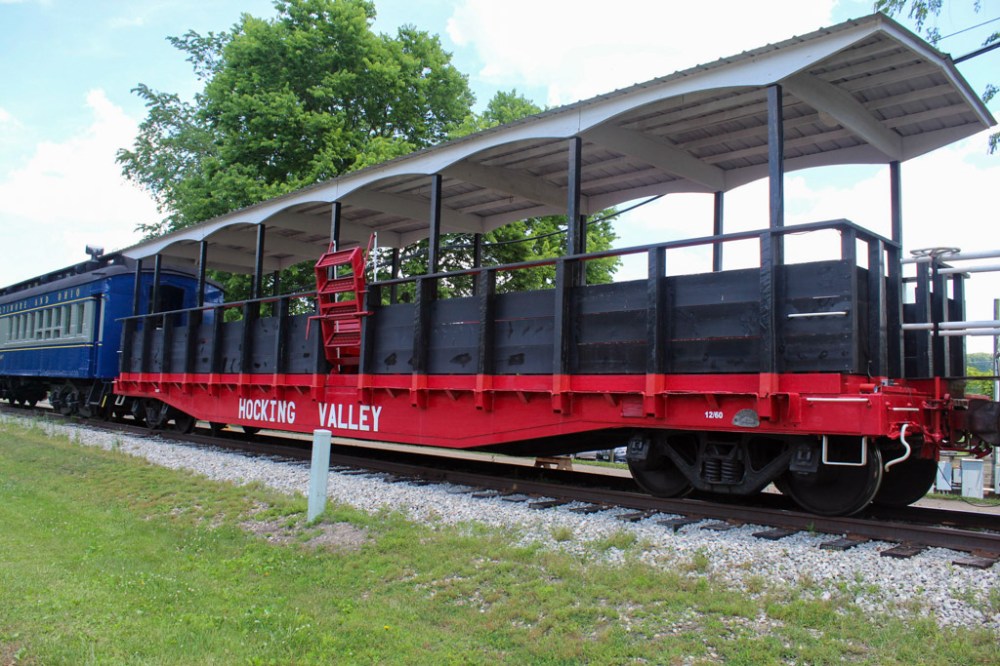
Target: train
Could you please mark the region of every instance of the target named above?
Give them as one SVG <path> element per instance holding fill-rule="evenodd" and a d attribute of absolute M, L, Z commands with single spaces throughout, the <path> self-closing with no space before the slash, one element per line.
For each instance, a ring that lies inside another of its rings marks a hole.
<path fill-rule="evenodd" d="M 901 163 L 996 124 L 950 58 L 890 19 L 877 13 L 586 100 L 372 166 L 123 249 L 116 256 L 134 265 L 134 284 L 146 285 L 148 261 L 189 270 L 196 288 L 172 305 L 152 300 L 107 324 L 105 346 L 119 329 L 118 363 L 109 395 L 151 428 L 190 429 L 196 420 L 253 433 L 263 428 L 302 432 L 326 429 L 341 437 L 532 455 L 552 455 L 625 446 L 627 463 L 639 487 L 656 496 L 675 497 L 697 492 L 738 499 L 754 496 L 772 484 L 807 512 L 847 516 L 875 503 L 905 506 L 930 489 L 941 450 L 959 450 L 983 457 L 1000 442 L 1000 404 L 965 391 L 964 338 L 951 334 L 964 323 L 964 274 L 950 268 L 947 252 L 926 252 L 904 273 Z M 887 163 L 891 215 L 884 235 L 844 219 L 785 225 L 784 172 L 831 165 Z M 601 251 L 588 250 L 588 220 L 611 205 L 684 192 L 712 197 L 711 220 L 690 220 L 691 237 Z M 566 218 L 563 254 L 511 265 L 483 263 L 484 234 L 512 222 L 561 212 Z M 768 182 L 768 206 L 759 229 L 725 229 L 725 192 L 761 178 Z M 264 276 L 304 262 L 314 265 L 315 291 L 264 294 Z M 228 303 L 206 290 L 208 268 L 250 275 L 251 298 Z M 609 284 L 588 282 L 588 261 L 629 257 L 642 268 Z M 472 261 L 456 270 L 441 270 L 450 232 L 472 241 Z M 425 239 L 425 270 L 401 276 L 400 250 Z M 676 270 L 674 257 L 689 251 L 709 260 L 698 270 Z M 531 289 L 513 289 L 517 272 L 546 271 Z M 814 236 L 825 257 L 799 251 L 792 240 Z M 30 397 L 4 371 L 8 398 L 31 402 Z"/>
<path fill-rule="evenodd" d="M 197 307 L 200 293 L 205 293 L 209 302 L 222 302 L 222 291 L 214 282 L 200 289 L 197 277 L 188 270 L 168 267 L 155 274 L 151 269 L 136 275 L 136 262 L 118 253 L 105 255 L 101 248 L 87 246 L 89 260 L 0 289 L 0 398 L 16 406 L 34 407 L 39 401 L 46 400 L 61 413 L 100 418 L 132 416 L 141 418 L 135 401 L 113 394 L 113 382 L 118 374 L 123 318 L 138 311 L 151 312 L 159 308 L 177 309 Z"/>

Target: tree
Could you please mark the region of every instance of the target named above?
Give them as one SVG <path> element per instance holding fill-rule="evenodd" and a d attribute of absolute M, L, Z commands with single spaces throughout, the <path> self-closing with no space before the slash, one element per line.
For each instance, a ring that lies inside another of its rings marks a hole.
<path fill-rule="evenodd" d="M 148 112 L 132 150 L 119 150 L 118 159 L 126 176 L 149 191 L 167 216 L 163 223 L 141 227 L 152 235 L 179 228 L 342 174 L 373 161 L 366 151 L 374 150 L 376 162 L 439 142 L 468 117 L 473 99 L 465 76 L 454 67 L 437 37 L 405 25 L 393 36 L 373 34 L 374 4 L 366 0 L 276 0 L 277 17 L 268 21 L 244 14 L 231 30 L 222 34 L 190 32 L 168 40 L 185 54 L 205 88 L 190 103 L 141 83 L 134 91 L 145 100 Z"/>
<path fill-rule="evenodd" d="M 891 16 L 899 15 L 908 9 L 907 16 L 915 22 L 915 26 L 918 32 L 922 31 L 929 41 L 936 45 L 941 38 L 939 30 L 930 18 L 940 16 L 945 4 L 945 0 L 875 0 L 875 10 L 883 12 Z M 1000 90 L 994 83 L 988 83 L 982 95 L 983 103 L 989 103 Z M 989 138 L 989 151 L 994 154 L 1000 144 L 1000 132 L 995 132 Z M 1000 31 L 995 31 L 984 40 L 983 47 L 1000 41 Z M 973 0 L 973 8 L 978 13 L 982 7 L 981 0 Z"/>
<path fill-rule="evenodd" d="M 465 76 L 455 68 L 437 38 L 407 25 L 391 36 L 373 34 L 374 4 L 367 0 L 275 0 L 276 18 L 264 20 L 246 14 L 226 33 L 202 35 L 193 31 L 168 40 L 186 55 L 204 88 L 189 102 L 141 83 L 134 91 L 145 100 L 148 112 L 132 149 L 119 151 L 118 160 L 126 177 L 152 193 L 166 217 L 161 223 L 139 227 L 152 237 L 449 139 L 538 113 L 541 109 L 515 91 L 498 93 L 479 116 L 470 112 L 473 99 Z M 560 255 L 563 241 L 557 236 L 564 219 L 552 217 L 517 223 L 488 235 L 486 251 L 489 263 L 507 263 Z M 452 236 L 442 267 L 466 267 L 472 264 L 471 236 Z M 313 280 L 311 266 L 305 264 L 284 271 L 280 278 L 283 292 L 308 290 Z M 551 280 L 555 273 L 549 267 L 520 272 L 501 288 L 529 288 Z M 219 274 L 231 301 L 249 297 L 248 277 Z M 406 249 L 406 273 L 413 274 L 426 270 L 426 241 Z M 607 220 L 591 229 L 590 250 L 607 249 L 615 237 Z M 588 278 L 596 283 L 609 281 L 618 261 L 610 259 L 588 264 Z"/>

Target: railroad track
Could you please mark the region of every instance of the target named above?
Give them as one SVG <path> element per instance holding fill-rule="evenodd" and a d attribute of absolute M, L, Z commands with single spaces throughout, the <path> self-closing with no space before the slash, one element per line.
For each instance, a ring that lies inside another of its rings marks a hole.
<path fill-rule="evenodd" d="M 758 505 L 733 504 L 696 498 L 664 499 L 633 491 L 632 479 L 602 473 L 600 468 L 586 471 L 516 466 L 495 457 L 449 457 L 335 445 L 331 455 L 331 468 L 341 472 L 384 475 L 396 480 L 465 485 L 471 498 L 500 496 L 507 500 L 525 502 L 533 509 L 544 510 L 575 503 L 583 504 L 569 509 L 581 513 L 594 513 L 614 509 L 627 509 L 617 517 L 628 522 L 650 520 L 674 530 L 693 525 L 704 530 L 726 531 L 746 524 L 762 526 L 753 536 L 776 541 L 802 531 L 832 535 L 820 548 L 844 551 L 870 540 L 893 544 L 879 553 L 886 557 L 909 558 L 933 546 L 966 553 L 953 561 L 957 565 L 981 568 L 991 568 L 1000 558 L 1000 514 L 945 510 L 911 506 L 900 509 L 877 507 L 857 517 L 824 517 L 797 511 L 780 495 L 763 495 Z M 237 433 L 208 434 L 208 430 L 184 434 L 171 431 L 155 432 L 128 424 L 86 421 L 84 425 L 146 437 L 163 437 L 197 446 L 216 447 L 250 454 L 304 461 L 310 460 L 309 442 L 259 434 L 249 438 Z M 5 413 L 24 415 L 25 409 L 2 408 Z M 69 420 L 52 412 L 43 412 L 49 418 Z"/>

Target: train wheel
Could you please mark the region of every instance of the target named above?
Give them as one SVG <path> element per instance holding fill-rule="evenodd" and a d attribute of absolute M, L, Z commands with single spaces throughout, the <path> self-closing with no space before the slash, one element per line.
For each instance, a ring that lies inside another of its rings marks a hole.
<path fill-rule="evenodd" d="M 152 430 L 156 430 L 165 426 L 167 422 L 170 409 L 168 405 L 156 399 L 145 399 L 143 402 L 143 415 L 146 426 Z"/>
<path fill-rule="evenodd" d="M 70 384 L 67 384 L 58 390 L 57 402 L 52 405 L 58 409 L 60 414 L 67 416 L 77 413 L 79 404 L 79 395 L 77 389 Z"/>
<path fill-rule="evenodd" d="M 687 446 L 687 438 L 680 436 L 668 439 L 639 437 L 630 440 L 626 456 L 631 474 L 638 485 L 645 491 L 657 497 L 681 497 L 688 494 L 692 489 L 692 485 L 684 474 L 664 451 L 667 446 Z"/>
<path fill-rule="evenodd" d="M 245 426 L 245 425 L 240 427 L 246 435 L 255 435 L 261 431 L 261 427 Z"/>
<path fill-rule="evenodd" d="M 925 496 L 932 486 L 936 478 L 937 472 L 937 465 L 934 460 L 924 459 L 911 459 L 890 467 L 889 471 L 885 473 L 879 490 L 875 497 L 874 502 L 881 505 L 899 507 L 909 505 Z"/>
<path fill-rule="evenodd" d="M 227 428 L 227 424 L 223 423 L 215 422 L 210 422 L 210 430 L 213 435 L 217 435 Z"/>
<path fill-rule="evenodd" d="M 848 466 L 820 464 L 816 473 L 804 473 L 786 472 L 778 487 L 801 507 L 811 513 L 830 516 L 852 515 L 867 506 L 877 494 L 883 478 L 882 456 L 877 446 L 868 442 L 866 462 L 863 466 Z"/>
<path fill-rule="evenodd" d="M 192 416 L 183 412 L 176 411 L 173 418 L 174 430 L 183 434 L 187 434 L 193 431 L 197 420 Z"/>

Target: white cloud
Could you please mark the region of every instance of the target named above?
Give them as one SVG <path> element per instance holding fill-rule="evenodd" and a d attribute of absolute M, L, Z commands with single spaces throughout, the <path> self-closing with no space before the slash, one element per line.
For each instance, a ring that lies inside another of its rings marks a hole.
<path fill-rule="evenodd" d="M 116 150 L 132 144 L 137 130 L 137 123 L 109 100 L 102 90 L 92 90 L 86 96 L 86 108 L 91 115 L 90 125 L 78 135 L 62 143 L 44 142 L 37 144 L 31 157 L 0 180 L 0 243 L 8 250 L 0 267 L 0 284 L 8 284 L 74 263 L 86 258 L 82 252 L 86 244 L 103 245 L 107 250 L 128 246 L 140 239 L 134 228 L 141 222 L 149 223 L 160 219 L 154 203 L 147 195 L 124 180 L 115 161 Z"/>
<path fill-rule="evenodd" d="M 456 45 L 474 48 L 484 65 L 478 76 L 497 86 L 541 86 L 548 90 L 547 104 L 554 105 L 575 101 L 687 68 L 829 25 L 836 0 L 772 0 L 763 20 L 760 4 L 741 0 L 723 0 L 713 3 L 708 11 L 704 3 L 652 2 L 645 0 L 620 0 L 614 3 L 568 5 L 560 0 L 460 0 L 447 24 L 447 32 Z"/>

